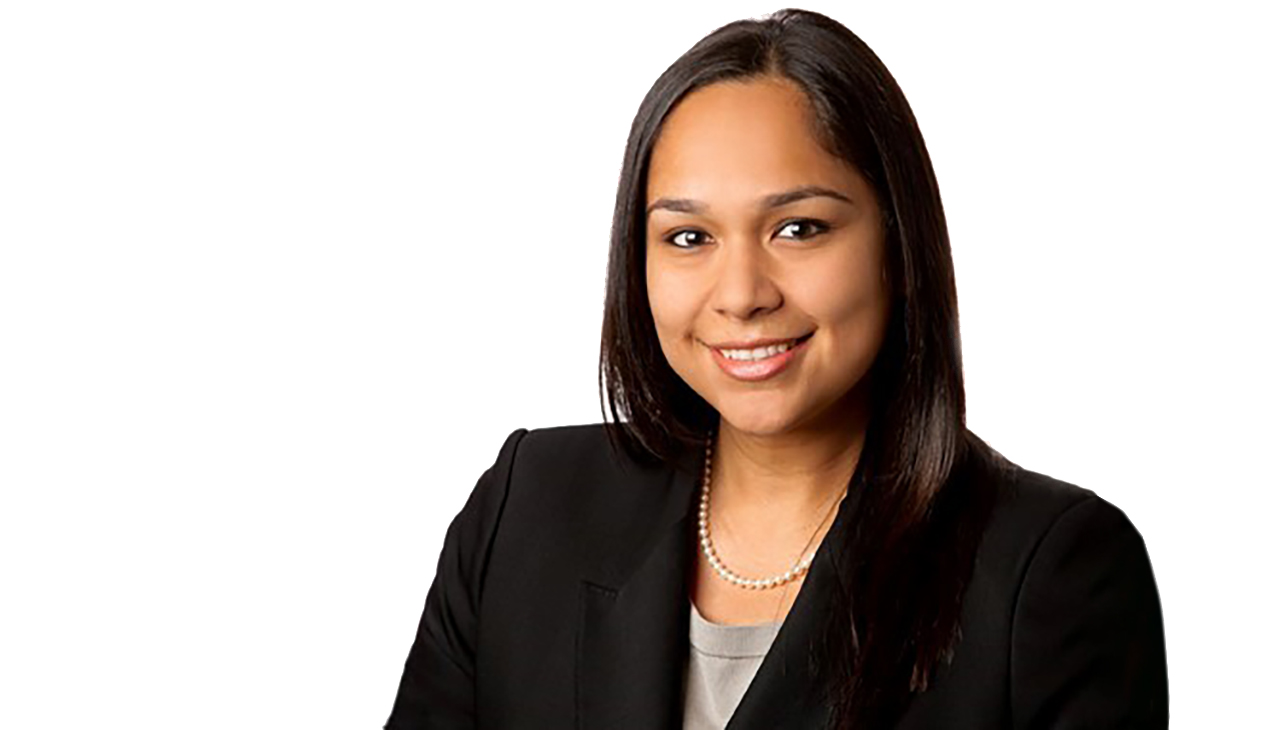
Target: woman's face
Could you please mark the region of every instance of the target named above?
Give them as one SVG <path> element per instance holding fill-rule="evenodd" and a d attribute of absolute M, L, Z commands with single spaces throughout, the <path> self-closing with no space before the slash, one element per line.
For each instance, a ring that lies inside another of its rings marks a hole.
<path fill-rule="evenodd" d="M 646 276 L 650 305 L 661 347 L 671 367 L 735 429 L 758 435 L 835 427 L 858 403 L 856 386 L 869 371 L 884 337 L 891 299 L 884 273 L 881 216 L 873 189 L 851 165 L 825 151 L 811 133 L 808 102 L 803 92 L 790 82 L 771 78 L 717 83 L 690 93 L 669 113 L 652 151 L 647 188 Z M 792 350 L 758 349 L 762 341 L 794 346 Z"/>

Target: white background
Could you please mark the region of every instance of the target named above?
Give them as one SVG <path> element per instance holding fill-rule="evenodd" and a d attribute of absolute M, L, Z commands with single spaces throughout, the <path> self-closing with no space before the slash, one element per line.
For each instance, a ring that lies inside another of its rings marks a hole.
<path fill-rule="evenodd" d="M 447 525 L 512 429 L 599 421 L 596 366 L 608 229 L 629 120 L 651 82 L 687 47 L 722 23 L 777 9 L 760 3 L 636 3 L 608 8 L 494 7 L 471 3 L 227 2 L 7 3 L 0 12 L 0 727 L 378 728 L 387 716 Z M 1075 4 L 1052 10 L 1000 5 L 846 2 L 809 5 L 847 24 L 879 54 L 907 93 L 928 143 L 945 201 L 958 273 L 971 428 L 1019 464 L 1090 488 L 1124 509 L 1146 538 L 1165 609 L 1174 728 L 1255 727 L 1268 723 L 1274 668 L 1275 493 L 1277 169 L 1276 46 L 1263 12 L 1242 4 Z"/>

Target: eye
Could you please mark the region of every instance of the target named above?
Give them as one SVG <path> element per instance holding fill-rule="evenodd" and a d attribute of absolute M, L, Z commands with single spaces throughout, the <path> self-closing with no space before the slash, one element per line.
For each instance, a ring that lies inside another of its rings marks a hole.
<path fill-rule="evenodd" d="M 682 229 L 667 236 L 664 241 L 681 249 L 693 249 L 701 243 L 691 238 L 685 238 L 682 243 L 679 238 L 688 234 L 691 236 L 705 236 L 704 232 L 692 229 Z"/>
<path fill-rule="evenodd" d="M 804 240 L 826 232 L 830 228 L 825 223 L 812 219 L 793 219 L 783 223 L 778 230 L 779 234 L 789 228 L 797 229 L 801 232 L 793 236 L 788 236 L 800 240 Z"/>

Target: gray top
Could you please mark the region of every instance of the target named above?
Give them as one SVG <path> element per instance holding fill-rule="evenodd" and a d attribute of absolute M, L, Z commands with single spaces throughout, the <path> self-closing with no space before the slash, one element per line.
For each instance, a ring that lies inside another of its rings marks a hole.
<path fill-rule="evenodd" d="M 690 600 L 690 654 L 685 679 L 684 728 L 688 730 L 723 730 L 748 687 L 780 629 L 782 622 L 745 625 L 727 625 L 710 622 L 699 613 L 695 604 Z"/>

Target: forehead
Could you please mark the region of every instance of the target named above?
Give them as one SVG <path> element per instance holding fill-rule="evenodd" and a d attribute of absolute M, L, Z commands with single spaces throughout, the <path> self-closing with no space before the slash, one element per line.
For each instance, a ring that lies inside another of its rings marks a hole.
<path fill-rule="evenodd" d="M 655 142 L 650 161 L 647 189 L 649 201 L 661 196 L 677 195 L 707 200 L 751 199 L 795 185 L 820 184 L 835 187 L 855 187 L 856 172 L 843 160 L 827 152 L 814 135 L 811 106 L 803 91 L 792 82 L 770 78 L 716 83 L 690 93 L 669 113 Z"/>

